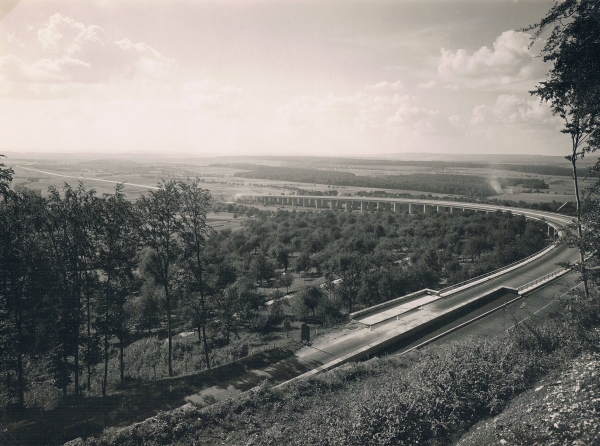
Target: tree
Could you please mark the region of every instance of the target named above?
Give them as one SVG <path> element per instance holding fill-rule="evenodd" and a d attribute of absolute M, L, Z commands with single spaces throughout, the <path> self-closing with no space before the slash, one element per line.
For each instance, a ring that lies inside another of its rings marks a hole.
<path fill-rule="evenodd" d="M 342 254 L 336 258 L 332 267 L 333 272 L 342 280 L 335 286 L 335 294 L 346 307 L 348 309 L 348 313 L 352 313 L 353 307 L 357 300 L 358 293 L 362 285 L 361 277 L 363 272 L 363 266 L 360 261 L 359 256 L 355 254 Z"/>
<path fill-rule="evenodd" d="M 273 277 L 275 272 L 274 268 L 272 263 L 266 254 L 262 249 L 258 254 L 254 256 L 252 260 L 250 265 L 250 269 L 253 275 L 261 286 L 263 285 L 264 281 L 267 281 Z"/>
<path fill-rule="evenodd" d="M 285 286 L 286 288 L 286 294 L 289 293 L 289 287 L 293 285 L 294 279 L 293 275 L 291 274 L 286 273 L 281 277 L 280 282 L 281 286 Z"/>
<path fill-rule="evenodd" d="M 177 236 L 181 230 L 181 221 L 177 218 L 181 208 L 181 198 L 180 191 L 175 181 L 162 182 L 158 184 L 158 190 L 150 192 L 148 196 L 141 196 L 137 202 L 137 206 L 139 213 L 140 222 L 138 234 L 143 245 L 150 249 L 150 255 L 146 257 L 145 269 L 159 286 L 163 287 L 167 317 L 168 345 L 168 364 L 169 376 L 173 376 L 172 361 L 172 313 L 174 309 L 174 291 L 176 267 L 176 263 L 181 253 L 181 246 Z"/>
<path fill-rule="evenodd" d="M 138 241 L 136 228 L 140 226 L 132 205 L 126 198 L 122 184 L 118 184 L 113 195 L 104 195 L 98 214 L 99 218 L 97 230 L 99 239 L 98 267 L 104 273 L 100 288 L 101 301 L 99 307 L 101 317 L 100 328 L 103 339 L 104 374 L 102 392 L 105 397 L 108 380 L 109 338 L 113 334 L 119 339 L 120 347 L 120 357 L 121 384 L 124 380 L 124 343 L 128 333 L 128 313 L 125 309 L 126 300 L 131 291 Z"/>
<path fill-rule="evenodd" d="M 315 315 L 315 310 L 319 304 L 322 298 L 322 293 L 321 289 L 315 286 L 308 286 L 301 292 L 299 297 L 302 301 L 305 307 L 311 311 L 313 318 Z"/>
<path fill-rule="evenodd" d="M 156 288 L 156 285 L 149 280 L 142 285 L 139 295 L 132 298 L 127 304 L 131 307 L 131 311 L 135 316 L 135 323 L 138 330 L 147 330 L 149 336 L 151 334 L 151 329 L 159 324 L 160 320 L 160 311 L 159 298 L 160 290 Z"/>
<path fill-rule="evenodd" d="M 46 267 L 49 260 L 44 249 L 45 244 L 42 218 L 43 214 L 44 200 L 31 193 L 20 194 L 7 192 L 6 201 L 0 204 L 0 356 L 0 363 L 6 371 L 15 371 L 17 380 L 14 384 L 16 392 L 17 405 L 23 408 L 26 383 L 25 360 L 36 352 L 36 337 L 41 326 L 51 326 L 44 316 L 43 303 L 51 286 L 52 278 L 48 276 Z"/>
<path fill-rule="evenodd" d="M 205 290 L 203 274 L 205 270 L 204 265 L 205 238 L 212 233 L 212 228 L 206 224 L 206 214 L 210 208 L 211 196 L 210 191 L 199 187 L 199 179 L 180 183 L 181 195 L 181 223 L 179 231 L 183 247 L 184 279 L 184 289 L 187 296 L 199 294 L 199 308 L 194 305 L 190 308 L 200 310 L 189 313 L 194 316 L 193 321 L 198 329 L 198 336 L 202 332 L 205 356 L 207 367 L 210 368 L 208 345 L 206 337 L 207 309 L 205 299 Z"/>
<path fill-rule="evenodd" d="M 61 193 L 54 187 L 49 188 L 47 212 L 44 216 L 49 243 L 49 247 L 56 273 L 59 279 L 60 287 L 55 296 L 55 304 L 58 315 L 58 349 L 54 357 L 54 364 L 57 369 L 60 386 L 66 396 L 71 371 L 74 375 L 75 393 L 79 393 L 80 357 L 79 347 L 81 342 L 80 330 L 82 323 L 82 297 L 90 298 L 86 284 L 93 269 L 96 250 L 94 244 L 95 213 L 96 199 L 94 190 L 87 191 L 82 183 L 75 189 L 65 183 Z"/>
<path fill-rule="evenodd" d="M 10 189 L 10 185 L 12 181 L 14 173 L 13 169 L 9 167 L 6 167 L 4 163 L 0 163 L 0 193 L 6 201 L 8 192 Z M 6 156 L 1 154 L 0 154 L 0 159 Z"/>
<path fill-rule="evenodd" d="M 539 96 L 542 101 L 549 103 L 554 114 L 560 117 L 564 122 L 563 132 L 571 137 L 571 151 L 566 158 L 571 162 L 575 189 L 577 220 L 576 228 L 578 237 L 582 238 L 581 205 L 576 162 L 587 154 L 596 150 L 600 145 L 600 67 L 600 24 L 595 16 L 597 5 L 590 1 L 566 0 L 554 5 L 540 22 L 528 29 L 535 29 L 534 39 L 538 38 L 548 27 L 552 29 L 541 52 L 544 61 L 554 64 L 547 74 L 547 80 L 540 83 L 530 94 Z M 585 244 L 579 244 L 581 271 L 586 296 L 589 296 L 585 263 Z"/>
<path fill-rule="evenodd" d="M 282 244 L 278 244 L 270 250 L 273 257 L 276 261 L 279 266 L 283 268 L 286 273 L 289 265 L 289 252 Z"/>
<path fill-rule="evenodd" d="M 585 192 L 582 204 L 581 223 L 585 230 L 582 237 L 577 237 L 571 233 L 567 235 L 567 242 L 572 246 L 578 247 L 582 251 L 586 252 L 588 256 L 584 265 L 580 263 L 568 266 L 583 275 L 584 271 L 582 271 L 584 266 L 587 279 L 597 285 L 600 285 L 600 253 L 600 181 L 597 181 L 590 189 Z M 600 162 L 599 160 L 594 171 L 600 170 Z"/>

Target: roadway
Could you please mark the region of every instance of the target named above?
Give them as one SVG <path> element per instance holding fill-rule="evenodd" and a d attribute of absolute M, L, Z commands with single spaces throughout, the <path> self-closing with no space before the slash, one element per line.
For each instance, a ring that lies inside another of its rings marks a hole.
<path fill-rule="evenodd" d="M 346 330 L 339 336 L 332 339 L 321 339 L 297 352 L 293 360 L 303 366 L 298 369 L 309 369 L 302 376 L 310 375 L 333 368 L 346 362 L 366 357 L 384 349 L 401 347 L 402 343 L 414 343 L 419 336 L 441 329 L 451 319 L 465 316 L 480 306 L 500 306 L 505 303 L 519 298 L 517 291 L 519 287 L 559 269 L 558 263 L 578 261 L 579 255 L 577 250 L 564 245 L 557 245 L 541 257 L 528 261 L 502 273 L 463 286 L 440 296 L 430 295 L 418 297 L 418 305 L 410 305 L 410 301 L 403 301 L 398 303 L 395 316 L 391 318 L 387 315 L 373 321 L 373 313 L 358 319 L 354 330 Z M 560 230 L 573 221 L 571 217 L 552 213 L 526 209 L 475 203 L 469 203 L 429 200 L 368 198 L 360 197 L 345 197 L 338 200 L 398 203 L 411 203 L 425 205 L 449 207 L 489 212 L 502 211 L 544 221 Z M 497 295 L 491 303 L 482 299 L 495 291 Z M 391 309 L 393 314 L 394 307 L 388 307 L 376 313 L 387 313 Z M 275 364 L 271 372 L 267 371 L 267 375 L 275 376 L 277 368 Z M 304 197 L 315 199 L 335 199 L 335 197 Z"/>
<path fill-rule="evenodd" d="M 563 226 L 572 222 L 572 217 L 559 214 L 528 209 L 488 204 L 456 201 L 402 198 L 390 198 L 368 197 L 351 196 L 347 197 L 339 196 L 312 196 L 290 195 L 279 195 L 249 194 L 238 197 L 242 200 L 255 200 L 258 198 L 277 198 L 319 200 L 344 202 L 346 201 L 376 203 L 380 202 L 387 203 L 398 203 L 437 206 L 457 208 L 478 211 L 487 211 L 494 212 L 498 210 L 505 212 L 511 212 L 516 215 L 524 215 L 529 218 L 544 219 L 559 226 Z M 318 208 L 314 206 L 301 206 L 296 207 L 301 210 L 327 209 L 327 206 L 322 206 Z M 290 205 L 277 205 L 280 206 L 292 206 Z"/>

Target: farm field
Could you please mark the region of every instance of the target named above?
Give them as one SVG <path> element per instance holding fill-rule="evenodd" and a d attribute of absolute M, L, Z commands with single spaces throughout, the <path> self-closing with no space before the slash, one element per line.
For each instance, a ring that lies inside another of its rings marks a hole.
<path fill-rule="evenodd" d="M 80 179 L 87 187 L 95 189 L 98 194 L 111 193 L 117 182 L 132 183 L 125 186 L 130 199 L 135 199 L 146 190 L 156 186 L 161 179 L 182 179 L 199 177 L 203 188 L 210 189 L 213 196 L 220 201 L 233 202 L 240 194 L 296 194 L 300 189 L 308 191 L 334 192 L 338 195 L 354 195 L 375 192 L 403 194 L 415 194 L 432 193 L 436 196 L 456 197 L 461 195 L 427 191 L 327 184 L 240 177 L 247 171 L 241 167 L 225 167 L 231 163 L 240 164 L 237 159 L 192 159 L 188 162 L 151 160 L 116 160 L 112 159 L 94 160 L 45 159 L 41 158 L 32 159 L 17 158 L 17 154 L 7 160 L 7 165 L 15 167 L 14 187 L 25 187 L 44 193 L 49 186 L 60 187 L 64 182 L 75 183 Z M 369 160 L 368 166 L 357 166 L 360 160 L 354 160 L 351 166 L 347 165 L 347 160 L 327 158 L 316 170 L 331 170 L 350 173 L 358 177 L 382 178 L 388 176 L 409 176 L 415 174 L 431 175 L 434 183 L 436 175 L 466 175 L 484 179 L 495 193 L 489 194 L 489 199 L 535 202 L 572 201 L 573 186 L 570 176 L 546 175 L 497 169 L 490 165 L 475 165 L 471 167 L 450 167 L 386 165 L 384 160 L 380 161 Z M 288 166 L 289 162 L 267 158 L 251 158 L 246 160 L 248 165 L 279 167 Z M 546 188 L 541 190 L 521 185 L 510 185 L 502 183 L 514 183 L 520 181 L 543 181 Z M 311 169 L 315 168 L 313 158 L 300 158 L 300 162 L 293 165 Z M 541 157 L 540 163 L 548 164 L 549 168 L 560 164 L 556 157 Z M 583 179 L 581 183 L 584 188 L 593 181 Z M 563 159 L 562 168 L 569 168 L 569 163 Z M 534 168 L 540 164 L 531 164 Z M 523 163 L 526 169 L 529 164 Z"/>

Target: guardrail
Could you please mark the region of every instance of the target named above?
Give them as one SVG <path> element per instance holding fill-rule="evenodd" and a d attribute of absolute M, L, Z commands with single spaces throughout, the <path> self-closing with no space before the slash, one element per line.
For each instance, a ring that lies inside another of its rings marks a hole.
<path fill-rule="evenodd" d="M 438 295 L 441 295 L 448 292 L 453 290 L 494 275 L 499 274 L 507 270 L 524 262 L 527 262 L 541 256 L 556 247 L 556 243 L 554 243 L 549 246 L 529 256 L 512 263 L 503 267 L 473 278 L 467 280 L 450 286 L 437 291 Z"/>
<path fill-rule="evenodd" d="M 571 270 L 565 268 L 561 268 L 534 280 L 525 284 L 521 286 L 517 289 L 520 295 L 524 291 L 532 288 L 539 284 L 546 282 L 553 278 L 563 274 Z"/>

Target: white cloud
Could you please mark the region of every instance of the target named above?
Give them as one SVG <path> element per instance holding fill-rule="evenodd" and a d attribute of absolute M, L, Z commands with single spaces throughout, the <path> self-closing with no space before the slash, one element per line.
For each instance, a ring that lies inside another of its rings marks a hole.
<path fill-rule="evenodd" d="M 549 107 L 535 99 L 523 98 L 516 95 L 499 95 L 492 106 L 484 105 L 476 106 L 473 110 L 470 122 L 472 125 L 493 124 L 518 124 L 535 127 L 556 127 L 560 120 L 553 116 Z"/>
<path fill-rule="evenodd" d="M 206 79 L 185 83 L 182 88 L 186 92 L 196 92 L 215 91 L 221 93 L 242 93 L 243 91 L 241 88 L 233 86 L 228 85 L 224 86 L 219 83 L 214 81 L 211 79 Z"/>
<path fill-rule="evenodd" d="M 464 86 L 474 88 L 504 87 L 519 82 L 534 80 L 540 77 L 542 72 L 542 66 L 535 58 L 536 50 L 530 48 L 531 35 L 521 32 L 511 30 L 503 32 L 495 41 L 492 48 L 484 46 L 470 55 L 464 48 L 454 51 L 441 48 L 441 56 L 438 62 L 438 72 L 441 78 L 446 81 L 449 88 L 454 89 Z"/>
<path fill-rule="evenodd" d="M 14 55 L 6 55 L 0 59 L 0 80 L 7 83 L 105 83 L 113 80 L 138 76 L 144 78 L 154 78 L 162 76 L 169 68 L 172 62 L 153 48 L 141 42 L 135 43 L 126 38 L 116 41 L 107 36 L 101 27 L 93 25 L 88 26 L 60 14 L 53 14 L 37 33 L 37 43 L 48 56 L 31 63 L 26 62 Z M 10 90 L 19 92 L 18 86 L 10 86 Z M 26 85 L 19 90 L 32 91 Z"/>
<path fill-rule="evenodd" d="M 424 83 L 418 83 L 417 86 L 418 88 L 423 89 L 432 89 L 436 87 L 437 86 L 437 82 L 435 80 L 431 80 L 431 81 Z"/>
<path fill-rule="evenodd" d="M 67 56 L 55 59 L 42 59 L 30 65 L 26 64 L 16 57 L 11 55 L 8 55 L 0 58 L 0 71 L 6 81 L 41 83 L 59 83 L 71 81 L 73 77 L 84 77 L 88 75 L 91 65 L 78 59 L 74 59 Z"/>
<path fill-rule="evenodd" d="M 423 134 L 455 134 L 464 128 L 464 124 L 455 117 L 450 118 L 438 110 L 433 110 L 420 106 L 418 97 L 389 92 L 385 93 L 367 86 L 367 89 L 348 96 L 338 96 L 331 94 L 324 97 L 297 97 L 289 104 L 280 108 L 279 113 L 281 119 L 286 125 L 308 129 L 321 128 L 324 132 L 329 128 L 351 128 L 355 131 L 372 132 L 394 135 L 407 132 L 414 135 Z"/>
<path fill-rule="evenodd" d="M 404 88 L 404 86 L 401 80 L 392 83 L 385 81 L 380 82 L 376 84 L 368 86 L 367 88 L 375 90 L 399 90 L 403 88 Z"/>

